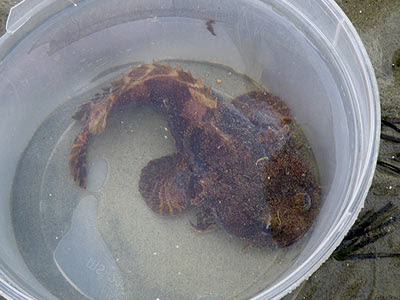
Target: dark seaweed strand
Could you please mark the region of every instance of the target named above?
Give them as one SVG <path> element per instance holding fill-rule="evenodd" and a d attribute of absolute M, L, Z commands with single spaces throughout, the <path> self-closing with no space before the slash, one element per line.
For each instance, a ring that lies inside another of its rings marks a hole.
<path fill-rule="evenodd" d="M 333 256 L 336 260 L 341 261 L 349 259 L 363 259 L 391 257 L 397 257 L 399 253 L 392 253 L 376 254 L 372 253 L 364 254 L 352 254 L 356 251 L 392 232 L 385 230 L 386 227 L 398 221 L 399 217 L 399 209 L 390 202 L 376 212 L 368 211 L 358 220 L 342 242 L 338 248 L 334 251 Z"/>
<path fill-rule="evenodd" d="M 378 166 L 380 166 L 385 169 L 400 175 L 400 168 L 394 165 L 378 160 L 377 162 Z"/>
<path fill-rule="evenodd" d="M 392 224 L 398 220 L 398 218 L 393 217 L 386 220 L 388 221 L 383 222 L 374 228 L 371 229 L 364 233 L 364 234 L 350 240 L 346 240 L 346 241 L 343 245 L 341 244 L 338 249 L 334 253 L 334 257 L 338 260 L 344 260 L 339 258 L 345 257 L 347 260 L 347 256 L 371 243 L 372 243 L 391 232 L 386 230 L 386 227 Z"/>
<path fill-rule="evenodd" d="M 349 260 L 353 260 L 370 259 L 383 258 L 387 258 L 400 257 L 400 252 L 396 252 L 392 253 L 371 253 L 359 254 L 349 255 L 344 259 Z"/>
<path fill-rule="evenodd" d="M 385 236 L 387 234 L 392 232 L 388 231 L 381 230 L 380 233 L 373 235 L 360 238 L 360 242 L 358 240 L 351 245 L 346 248 L 342 248 L 335 251 L 333 255 L 334 258 L 339 261 L 347 260 L 348 259 L 354 255 L 353 253 L 371 243 L 372 243 Z"/>
<path fill-rule="evenodd" d="M 390 141 L 396 143 L 400 143 L 400 138 L 391 136 L 392 135 L 382 134 L 380 135 L 381 139 Z"/>
<path fill-rule="evenodd" d="M 387 120 L 382 120 L 381 123 L 384 126 L 386 126 L 394 130 L 399 133 L 400 133 L 400 128 L 393 123 Z"/>
<path fill-rule="evenodd" d="M 398 117 L 391 117 L 385 116 L 387 117 L 383 117 L 382 119 L 387 122 L 390 123 L 396 124 L 400 124 L 400 118 Z M 389 124 L 388 126 L 390 126 Z"/>
<path fill-rule="evenodd" d="M 354 252 L 364 247 L 369 244 L 374 242 L 392 232 L 390 231 L 381 231 L 381 232 L 375 235 L 363 237 L 360 237 L 360 241 L 355 242 L 355 243 L 348 247 L 343 249 L 338 249 L 334 251 L 333 256 L 336 260 L 341 261 L 346 260 L 351 258 L 349 257 L 356 256 Z"/>
<path fill-rule="evenodd" d="M 369 244 L 374 242 L 379 239 L 383 237 L 390 232 L 381 232 L 380 234 L 362 239 L 360 242 L 350 246 L 344 249 L 334 251 L 333 256 L 336 260 L 341 261 L 347 260 L 350 257 L 357 254 L 353 254 L 353 253 Z"/>
<path fill-rule="evenodd" d="M 398 207 L 393 204 L 394 203 L 389 202 L 384 206 L 376 212 L 371 211 L 367 211 L 355 224 L 348 234 L 345 239 L 350 241 L 354 239 L 370 233 L 371 231 L 375 231 L 381 229 L 385 226 L 389 225 L 398 219 L 399 212 Z"/>
<path fill-rule="evenodd" d="M 378 165 L 384 169 L 393 172 L 397 174 L 400 174 L 400 168 L 394 165 L 378 160 Z M 385 126 L 390 128 L 394 130 L 395 132 L 400 133 L 400 127 L 399 127 L 393 123 L 386 119 L 385 121 L 385 119 L 381 121 L 382 126 Z M 382 133 L 380 137 L 381 137 L 381 139 L 396 143 L 400 143 L 400 138 L 391 135 L 385 134 Z M 400 153 L 397 153 L 391 160 L 400 161 Z"/>
<path fill-rule="evenodd" d="M 392 210 L 396 208 L 395 207 L 393 203 L 389 202 L 384 206 L 376 212 L 374 212 L 370 210 L 366 211 L 355 223 L 353 227 L 352 227 L 347 235 L 346 234 L 345 240 L 350 240 L 363 234 L 367 231 L 367 227 L 371 225 L 373 223 L 382 215 L 389 211 L 394 211 Z"/>
<path fill-rule="evenodd" d="M 385 258 L 400 257 L 400 252 L 388 253 L 373 253 L 351 254 L 355 251 L 375 241 L 391 232 L 385 231 L 384 228 L 398 220 L 398 217 L 394 217 L 393 214 L 399 210 L 390 202 L 377 212 L 367 211 L 361 219 L 355 223 L 352 229 L 338 248 L 334 251 L 333 256 L 337 260 L 341 261 L 345 260 L 368 259 Z M 377 164 L 382 167 L 398 174 L 400 174 L 400 168 L 391 164 L 382 161 L 378 161 Z M 400 128 L 394 124 L 387 120 L 382 120 L 382 125 L 390 128 L 399 133 L 400 133 Z M 385 134 L 381 134 L 382 139 L 397 143 L 400 143 L 400 138 L 395 137 Z M 386 217 L 384 217 L 383 222 L 373 227 L 371 227 L 376 220 L 382 215 L 386 213 L 387 211 Z M 395 155 L 394 160 L 400 161 L 400 153 Z M 379 230 L 379 234 L 371 235 L 371 231 L 375 232 Z"/>

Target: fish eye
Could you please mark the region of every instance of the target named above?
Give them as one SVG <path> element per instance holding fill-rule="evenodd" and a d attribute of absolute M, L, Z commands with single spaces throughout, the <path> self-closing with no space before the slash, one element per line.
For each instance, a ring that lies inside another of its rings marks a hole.
<path fill-rule="evenodd" d="M 301 209 L 305 211 L 307 211 L 311 208 L 312 204 L 312 201 L 310 196 L 306 193 L 299 193 L 295 195 L 295 201 L 297 206 Z"/>

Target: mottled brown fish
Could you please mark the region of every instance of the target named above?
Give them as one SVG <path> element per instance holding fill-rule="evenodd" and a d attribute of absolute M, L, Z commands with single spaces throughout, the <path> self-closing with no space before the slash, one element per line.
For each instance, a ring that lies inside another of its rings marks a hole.
<path fill-rule="evenodd" d="M 80 106 L 73 118 L 82 122 L 84 126 L 73 145 L 70 156 L 69 167 L 76 183 L 82 188 L 86 188 L 86 154 L 90 136 L 104 132 L 109 114 L 118 107 L 131 103 L 146 104 L 167 115 L 169 127 L 176 146 L 176 153 L 150 161 L 141 171 L 139 190 L 147 204 L 155 213 L 162 215 L 176 215 L 190 207 L 197 208 L 197 223 L 194 227 L 202 231 L 218 227 L 257 246 L 288 246 L 301 238 L 310 227 L 319 209 L 320 189 L 317 176 L 311 169 L 291 134 L 292 117 L 286 104 L 279 98 L 265 91 L 252 91 L 231 101 L 218 96 L 205 86 L 201 78 L 196 80 L 189 72 L 156 62 L 151 65 L 145 64 L 134 68 L 87 102 Z"/>

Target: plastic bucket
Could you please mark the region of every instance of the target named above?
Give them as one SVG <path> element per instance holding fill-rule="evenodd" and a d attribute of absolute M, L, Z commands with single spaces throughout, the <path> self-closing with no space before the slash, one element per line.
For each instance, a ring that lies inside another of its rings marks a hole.
<path fill-rule="evenodd" d="M 46 191 L 45 170 L 49 168 L 48 161 L 26 154 L 28 150 L 36 155 L 49 150 L 50 157 L 57 141 L 52 141 L 50 129 L 41 136 L 43 143 L 37 143 L 38 129 L 47 119 L 55 121 L 49 128 L 57 129 L 70 126 L 54 114 L 74 97 L 90 95 L 94 88 L 116 77 L 119 71 L 132 63 L 162 59 L 189 61 L 207 61 L 227 66 L 247 75 L 285 100 L 311 145 L 319 168 L 322 190 L 322 207 L 310 234 L 292 256 L 290 248 L 270 265 L 259 264 L 261 269 L 270 269 L 269 277 L 250 284 L 246 293 L 225 295 L 241 295 L 237 299 L 279 299 L 295 288 L 321 265 L 339 244 L 357 217 L 372 181 L 378 150 L 380 127 L 379 94 L 372 67 L 361 41 L 350 22 L 334 1 L 244 0 L 195 1 L 181 0 L 133 1 L 101 0 L 94 1 L 33 0 L 22 2 L 11 10 L 7 25 L 7 32 L 0 40 L 0 99 L 0 222 L 0 293 L 10 299 L 131 299 L 130 294 L 122 290 L 116 270 L 118 264 L 108 252 L 97 250 L 105 246 L 97 232 L 70 229 L 73 218 L 96 221 L 95 204 L 88 195 L 80 211 L 73 214 L 78 202 L 68 202 L 70 212 L 62 230 L 38 224 L 43 213 L 53 201 L 37 198 L 55 196 Z M 92 238 L 88 253 L 77 248 L 75 263 L 67 248 L 59 247 L 60 239 L 69 244 L 73 239 L 79 246 L 78 234 L 86 234 Z M 193 299 L 225 299 L 221 295 L 209 293 L 202 296 L 188 290 Z M 147 290 L 143 292 L 142 299 L 164 299 Z M 84 255 L 89 260 L 82 272 L 77 264 Z M 41 189 L 36 196 L 29 184 L 19 185 L 20 179 Z M 15 202 L 15 192 L 19 196 L 19 207 Z M 108 267 L 112 269 L 105 278 L 104 272 Z M 42 253 L 38 244 L 46 245 Z M 20 241 L 18 235 L 28 234 Z M 94 258 L 102 260 L 97 265 Z M 46 176 L 58 176 L 56 172 Z M 222 281 L 216 285 L 224 286 Z"/>

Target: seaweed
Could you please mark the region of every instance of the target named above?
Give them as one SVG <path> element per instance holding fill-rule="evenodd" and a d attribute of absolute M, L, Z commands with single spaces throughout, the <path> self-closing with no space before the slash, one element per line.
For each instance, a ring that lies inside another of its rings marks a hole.
<path fill-rule="evenodd" d="M 363 253 L 355 254 L 356 251 L 362 248 L 393 232 L 392 228 L 390 226 L 394 225 L 400 218 L 399 213 L 400 211 L 397 206 L 390 202 L 389 202 L 377 211 L 368 210 L 358 219 L 337 249 L 333 253 L 333 258 L 339 261 L 359 259 L 369 259 L 393 257 L 400 257 L 400 252 L 388 253 Z"/>
<path fill-rule="evenodd" d="M 400 167 L 392 163 L 390 163 L 381 159 L 378 159 L 377 164 L 380 168 L 393 174 L 400 175 Z M 386 127 L 397 133 L 400 133 L 400 127 L 395 124 L 394 122 L 390 121 L 387 119 L 383 119 L 381 123 L 382 127 Z M 380 136 L 382 140 L 388 141 L 394 143 L 400 143 L 400 137 L 398 137 L 384 133 L 383 132 Z M 396 153 L 390 156 L 392 161 L 400 162 L 400 153 Z"/>

